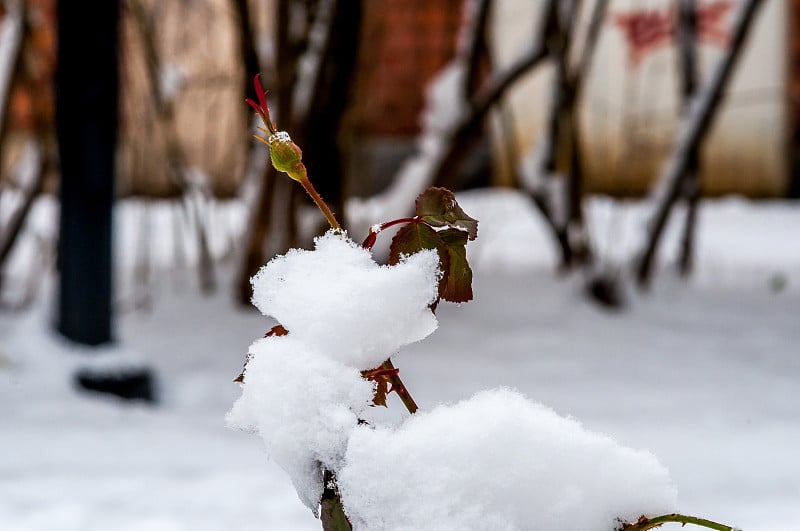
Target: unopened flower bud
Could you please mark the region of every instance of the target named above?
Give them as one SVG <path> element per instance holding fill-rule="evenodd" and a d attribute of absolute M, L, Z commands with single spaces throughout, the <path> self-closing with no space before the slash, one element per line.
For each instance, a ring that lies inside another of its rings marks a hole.
<path fill-rule="evenodd" d="M 285 172 L 292 178 L 299 181 L 306 177 L 305 166 L 302 163 L 302 150 L 293 142 L 288 134 L 283 131 L 279 131 L 268 138 L 270 149 L 270 153 L 272 164 L 278 171 Z"/>

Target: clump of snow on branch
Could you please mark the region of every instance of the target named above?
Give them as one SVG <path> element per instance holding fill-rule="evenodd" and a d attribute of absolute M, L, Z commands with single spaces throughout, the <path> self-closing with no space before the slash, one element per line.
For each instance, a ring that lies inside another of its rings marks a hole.
<path fill-rule="evenodd" d="M 344 466 L 337 474 L 338 482 L 348 516 L 357 530 L 514 530 L 531 529 L 575 531 L 616 529 L 619 520 L 636 521 L 639 516 L 669 513 L 676 508 L 676 494 L 667 472 L 651 454 L 620 446 L 611 439 L 585 430 L 578 422 L 563 417 L 511 390 L 499 389 L 480 393 L 468 400 L 409 417 L 399 428 L 357 426 L 349 441 Z"/>
<path fill-rule="evenodd" d="M 315 512 L 323 491 L 321 466 L 331 469 L 339 468 L 349 435 L 358 423 L 358 413 L 367 407 L 373 396 L 372 384 L 361 378 L 359 371 L 329 358 L 292 335 L 275 336 L 257 340 L 250 348 L 242 394 L 226 417 L 229 426 L 257 433 L 263 439 L 270 457 L 289 474 L 301 500 Z"/>
<path fill-rule="evenodd" d="M 428 86 L 426 94 L 426 106 L 421 118 L 422 131 L 417 140 L 417 153 L 403 164 L 387 190 L 368 199 L 351 198 L 347 204 L 347 216 L 353 229 L 358 233 L 365 232 L 377 220 L 393 219 L 406 215 L 418 194 L 429 185 L 436 168 L 443 158 L 455 130 L 468 114 L 469 106 L 463 95 L 464 79 L 466 75 L 466 69 L 462 61 L 454 60 L 438 74 Z"/>
<path fill-rule="evenodd" d="M 268 337 L 254 342 L 249 351 L 242 394 L 227 416 L 228 426 L 258 433 L 263 439 L 271 458 L 289 474 L 302 501 L 315 512 L 323 490 L 322 469 L 336 470 L 340 468 L 349 435 L 358 423 L 358 418 L 373 400 L 373 384 L 361 378 L 360 370 L 375 368 L 402 346 L 424 338 L 435 330 L 437 322 L 429 307 L 436 297 L 439 276 L 438 257 L 435 251 L 424 251 L 411 256 L 394 266 L 380 266 L 372 259 L 371 254 L 340 233 L 330 232 L 316 239 L 314 251 L 295 249 L 270 261 L 252 280 L 254 291 L 253 302 L 264 314 L 275 318 L 289 331 L 289 335 Z"/>
<path fill-rule="evenodd" d="M 374 369 L 401 347 L 425 338 L 436 329 L 437 321 L 428 306 L 436 299 L 439 274 L 438 257 L 435 251 L 424 251 L 411 256 L 395 266 L 380 266 L 373 259 L 369 251 L 330 230 L 325 236 L 315 239 L 315 251 L 295 249 L 265 265 L 252 280 L 254 290 L 253 303 L 263 313 L 276 319 L 296 338 L 324 352 L 326 356 L 358 369 Z"/>

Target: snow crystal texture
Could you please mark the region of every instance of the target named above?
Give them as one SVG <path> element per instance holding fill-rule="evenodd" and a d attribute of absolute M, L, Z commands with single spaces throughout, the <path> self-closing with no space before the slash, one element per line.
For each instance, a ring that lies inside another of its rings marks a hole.
<path fill-rule="evenodd" d="M 291 335 L 259 339 L 250 348 L 242 394 L 226 418 L 229 426 L 258 433 L 264 441 L 270 457 L 290 475 L 300 498 L 309 507 L 315 511 L 323 489 L 320 464 L 332 469 L 338 468 L 344 453 L 349 434 L 358 422 L 358 412 L 363 411 L 371 402 L 373 394 L 371 383 L 361 378 L 359 371 L 324 356 Z"/>
<path fill-rule="evenodd" d="M 439 274 L 438 257 L 434 251 L 418 252 L 394 266 L 380 266 L 372 258 L 370 253 L 341 234 L 332 231 L 315 240 L 315 251 L 294 249 L 270 261 L 252 280 L 254 291 L 253 302 L 263 313 L 276 319 L 289 331 L 289 335 L 269 337 L 255 341 L 250 347 L 241 395 L 227 416 L 228 426 L 258 433 L 264 441 L 271 458 L 289 474 L 301 500 L 315 512 L 323 489 L 321 468 L 336 470 L 341 467 L 349 435 L 357 425 L 359 416 L 373 401 L 373 384 L 361 378 L 360 370 L 377 367 L 401 347 L 425 337 L 435 330 L 437 322 L 428 305 L 436 298 Z"/>
<path fill-rule="evenodd" d="M 254 292 L 253 303 L 263 313 L 276 319 L 296 338 L 347 365 L 361 369 L 373 369 L 403 346 L 424 339 L 437 328 L 437 320 L 428 307 L 437 297 L 438 257 L 434 251 L 418 252 L 395 266 L 380 266 L 373 259 L 370 252 L 342 235 L 330 231 L 325 235 L 316 239 L 314 251 L 291 249 L 286 255 L 275 258 L 262 268 L 252 280 Z"/>
<path fill-rule="evenodd" d="M 485 391 L 457 404 L 440 406 L 429 412 L 414 415 L 398 428 L 358 426 L 350 439 L 343 468 L 338 473 L 338 482 L 347 513 L 358 531 L 425 530 L 523 530 L 560 531 L 614 530 L 618 518 L 634 522 L 639 516 L 669 513 L 676 508 L 676 495 L 667 472 L 651 454 L 620 446 L 610 438 L 586 431 L 574 420 L 567 419 L 511 390 Z"/>

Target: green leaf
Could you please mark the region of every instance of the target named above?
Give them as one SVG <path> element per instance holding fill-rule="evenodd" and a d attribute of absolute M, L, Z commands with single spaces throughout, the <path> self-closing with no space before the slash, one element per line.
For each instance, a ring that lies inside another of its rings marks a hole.
<path fill-rule="evenodd" d="M 446 275 L 446 286 L 441 297 L 449 302 L 458 303 L 466 302 L 473 299 L 472 282 L 473 274 L 468 262 L 466 252 L 466 246 L 468 238 L 468 233 L 456 228 L 440 231 L 436 234 L 447 244 L 449 259 L 449 269 Z"/>
<path fill-rule="evenodd" d="M 436 249 L 439 255 L 440 269 L 444 273 L 439 285 L 439 296 L 443 297 L 448 281 L 447 277 L 450 269 L 450 254 L 447 245 L 433 228 L 423 223 L 416 222 L 410 223 L 399 230 L 392 240 L 390 248 L 389 262 L 392 266 L 400 262 L 401 257 L 413 254 L 425 249 Z"/>
<path fill-rule="evenodd" d="M 443 227 L 447 226 L 460 228 L 468 232 L 469 240 L 473 240 L 477 237 L 478 221 L 468 216 L 458 204 L 453 193 L 446 188 L 430 187 L 416 199 L 416 214 L 426 223 L 435 227 Z"/>

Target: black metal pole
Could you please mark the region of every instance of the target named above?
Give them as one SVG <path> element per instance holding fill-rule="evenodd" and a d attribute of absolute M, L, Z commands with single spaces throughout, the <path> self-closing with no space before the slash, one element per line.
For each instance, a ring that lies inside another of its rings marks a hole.
<path fill-rule="evenodd" d="M 118 40 L 119 0 L 94 0 L 78 4 L 58 2 L 58 65 L 56 75 L 56 124 L 59 147 L 61 182 L 61 205 L 58 262 L 60 277 L 57 330 L 67 338 L 83 344 L 96 345 L 112 341 L 112 214 L 118 117 Z"/>

